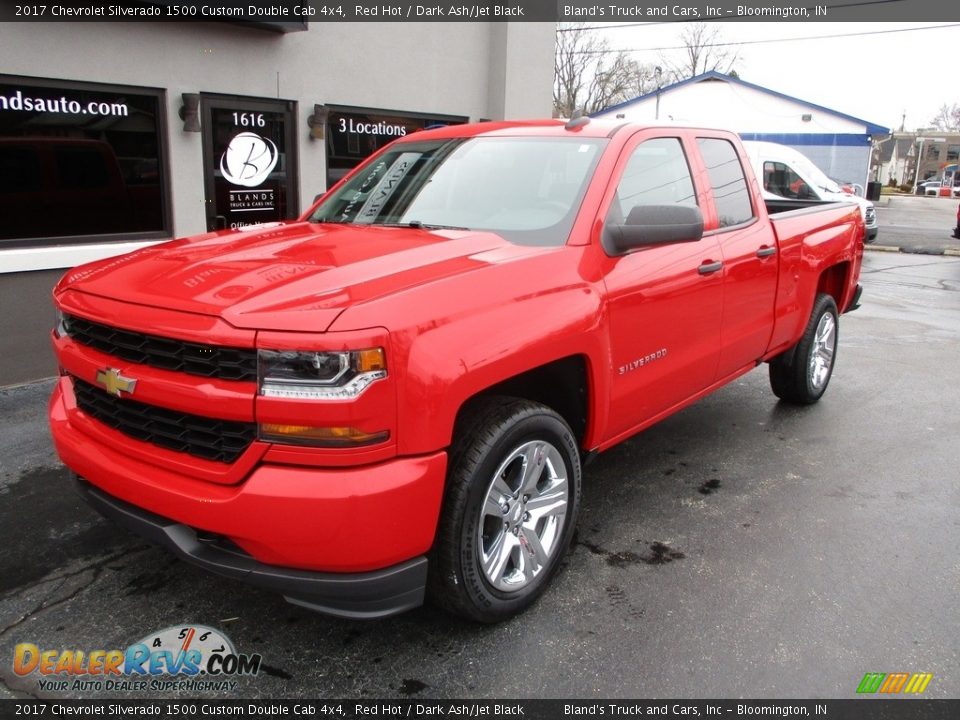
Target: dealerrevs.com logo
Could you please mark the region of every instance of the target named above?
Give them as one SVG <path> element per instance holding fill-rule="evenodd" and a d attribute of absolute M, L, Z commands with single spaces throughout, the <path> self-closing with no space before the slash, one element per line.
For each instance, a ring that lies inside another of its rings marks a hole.
<path fill-rule="evenodd" d="M 147 636 L 123 650 L 42 649 L 32 643 L 20 643 L 14 648 L 13 670 L 19 676 L 39 675 L 38 688 L 47 691 L 92 691 L 233 690 L 237 688 L 236 676 L 250 676 L 258 674 L 262 659 L 260 654 L 238 654 L 228 636 L 213 628 L 197 625 L 170 627 Z"/>
<path fill-rule="evenodd" d="M 866 673 L 855 691 L 859 694 L 872 694 L 876 693 L 895 694 L 899 693 L 916 695 L 924 692 L 929 684 L 933 677 L 933 673 L 916 673 L 897 672 L 893 673 Z"/>

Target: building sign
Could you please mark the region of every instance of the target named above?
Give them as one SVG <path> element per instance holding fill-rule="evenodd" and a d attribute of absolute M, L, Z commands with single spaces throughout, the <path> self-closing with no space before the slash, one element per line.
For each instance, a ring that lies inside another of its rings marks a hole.
<path fill-rule="evenodd" d="M 331 106 L 327 122 L 326 142 L 327 146 L 327 179 L 329 188 L 364 159 L 392 141 L 426 128 L 465 123 L 467 118 L 459 116 L 424 114 L 385 110 Z"/>
<path fill-rule="evenodd" d="M 161 92 L 152 89 L 0 75 L 0 247 L 92 242 L 115 239 L 150 239 L 166 236 L 170 227 L 164 171 Z"/>
<path fill-rule="evenodd" d="M 241 229 L 255 224 L 294 218 L 298 213 L 296 196 L 292 128 L 293 122 L 292 103 L 231 98 L 203 97 L 207 193 L 207 229 Z"/>

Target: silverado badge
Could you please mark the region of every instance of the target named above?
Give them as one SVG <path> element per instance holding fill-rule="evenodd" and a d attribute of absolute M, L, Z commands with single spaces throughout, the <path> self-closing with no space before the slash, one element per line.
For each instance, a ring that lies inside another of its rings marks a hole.
<path fill-rule="evenodd" d="M 122 393 L 133 394 L 137 381 L 136 379 L 127 378 L 121 375 L 119 370 L 112 368 L 108 368 L 104 370 L 98 370 L 96 374 L 96 381 L 104 387 L 107 393 L 120 397 Z"/>

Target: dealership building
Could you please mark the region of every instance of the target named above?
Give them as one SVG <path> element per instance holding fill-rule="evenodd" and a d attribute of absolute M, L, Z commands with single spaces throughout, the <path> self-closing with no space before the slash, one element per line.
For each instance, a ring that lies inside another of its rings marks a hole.
<path fill-rule="evenodd" d="M 57 372 L 47 338 L 54 319 L 49 291 L 66 268 L 179 236 L 296 217 L 310 206 L 312 199 L 386 142 L 427 127 L 472 121 L 548 117 L 552 108 L 554 23 L 168 23 L 22 22 L 0 24 L 0 305 L 4 330 L 0 355 L 0 386 L 35 380 Z"/>

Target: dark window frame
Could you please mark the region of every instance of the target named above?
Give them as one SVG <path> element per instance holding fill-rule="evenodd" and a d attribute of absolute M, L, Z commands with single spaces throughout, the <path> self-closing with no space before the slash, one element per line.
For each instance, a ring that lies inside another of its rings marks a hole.
<path fill-rule="evenodd" d="M 156 123 L 160 197 L 161 204 L 160 213 L 162 225 L 162 230 L 74 235 L 60 235 L 49 237 L 0 239 L 0 251 L 7 249 L 40 248 L 55 246 L 79 246 L 112 243 L 146 242 L 173 239 L 173 224 L 170 162 L 169 157 L 169 135 L 167 123 L 167 91 L 162 88 L 48 78 L 0 73 L 0 83 L 55 89 L 108 93 L 126 93 L 154 98 L 157 103 Z"/>

